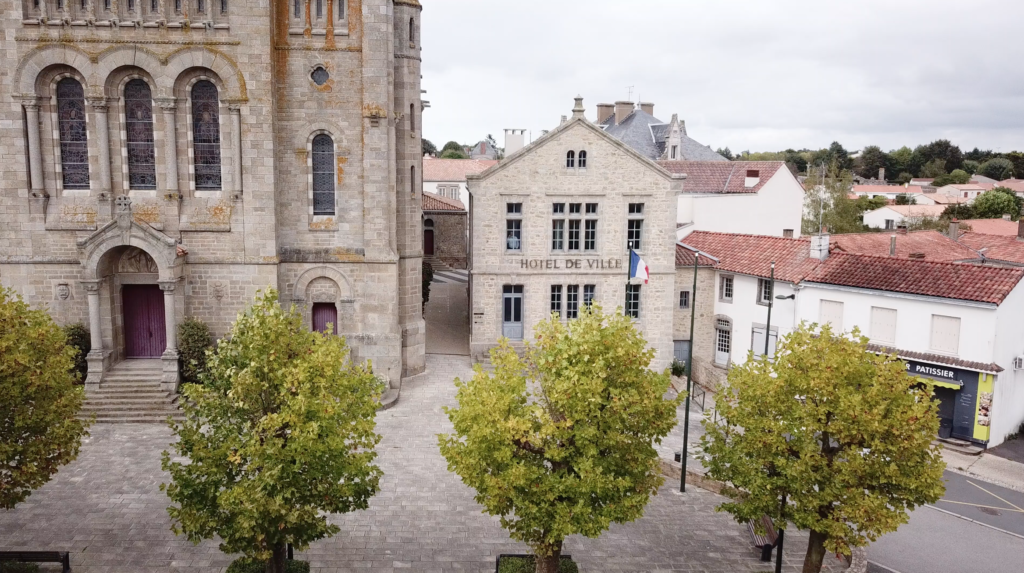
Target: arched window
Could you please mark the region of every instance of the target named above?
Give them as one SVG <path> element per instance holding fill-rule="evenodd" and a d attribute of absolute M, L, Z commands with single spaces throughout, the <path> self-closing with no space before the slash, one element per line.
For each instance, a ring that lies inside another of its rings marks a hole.
<path fill-rule="evenodd" d="M 566 168 L 575 168 L 575 152 L 571 150 L 567 152 L 566 159 Z"/>
<path fill-rule="evenodd" d="M 141 190 L 156 189 L 156 175 L 152 99 L 150 86 L 143 79 L 133 79 L 126 84 L 124 91 L 128 169 L 129 173 L 129 188 Z"/>
<path fill-rule="evenodd" d="M 195 182 L 196 190 L 220 190 L 222 186 L 218 89 L 211 81 L 201 80 L 192 87 L 192 106 Z"/>
<path fill-rule="evenodd" d="M 313 197 L 313 214 L 331 216 L 335 215 L 335 174 L 334 145 L 331 136 L 320 134 L 314 137 L 312 145 Z"/>
<path fill-rule="evenodd" d="M 578 164 L 580 169 L 584 169 L 588 166 L 586 165 L 587 159 L 587 152 L 584 150 L 580 150 L 578 158 Z"/>
<path fill-rule="evenodd" d="M 57 107 L 63 186 L 64 189 L 90 189 L 90 184 L 84 90 L 80 82 L 72 78 L 64 78 L 57 85 Z"/>
<path fill-rule="evenodd" d="M 416 43 L 415 32 L 415 19 L 410 17 L 409 26 L 409 43 Z"/>

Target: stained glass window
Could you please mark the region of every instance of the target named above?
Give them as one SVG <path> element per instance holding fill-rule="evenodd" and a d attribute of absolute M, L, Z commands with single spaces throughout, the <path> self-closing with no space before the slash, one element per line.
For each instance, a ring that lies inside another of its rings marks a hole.
<path fill-rule="evenodd" d="M 126 84 L 124 95 L 126 120 L 127 150 L 130 189 L 156 189 L 156 173 L 154 143 L 153 116 L 151 89 L 145 81 L 140 79 L 133 79 Z"/>
<path fill-rule="evenodd" d="M 314 215 L 335 215 L 334 150 L 334 144 L 330 136 L 321 133 L 313 139 L 312 148 L 313 191 Z"/>
<path fill-rule="evenodd" d="M 63 184 L 63 189 L 90 189 L 90 184 L 84 90 L 80 82 L 72 78 L 64 78 L 57 85 L 57 105 Z"/>
<path fill-rule="evenodd" d="M 220 190 L 222 185 L 218 89 L 211 81 L 203 80 L 196 83 L 192 89 L 192 105 L 194 152 L 195 184 L 197 190 Z"/>

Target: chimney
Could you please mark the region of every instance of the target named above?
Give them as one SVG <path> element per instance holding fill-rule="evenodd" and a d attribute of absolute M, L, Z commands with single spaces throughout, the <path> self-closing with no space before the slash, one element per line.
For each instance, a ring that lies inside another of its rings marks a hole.
<path fill-rule="evenodd" d="M 573 114 L 572 115 L 572 120 L 581 119 L 585 119 L 585 108 L 583 104 L 583 97 L 578 95 L 574 100 L 575 104 L 572 110 Z"/>
<path fill-rule="evenodd" d="M 566 123 L 568 120 L 566 115 L 562 115 L 560 119 L 560 125 Z"/>
<path fill-rule="evenodd" d="M 1007 214 L 1003 214 L 1005 215 L 1002 215 L 1002 219 L 1006 221 L 1011 221 L 1012 219 L 1011 215 Z"/>
<path fill-rule="evenodd" d="M 885 168 L 883 167 L 879 169 L 878 181 L 885 181 Z"/>
<path fill-rule="evenodd" d="M 642 111 L 648 114 L 653 116 L 654 108 L 654 104 L 647 102 L 642 102 L 638 105 Z"/>
<path fill-rule="evenodd" d="M 525 145 L 525 129 L 505 129 L 505 148 L 504 153 L 506 157 L 510 156 L 522 149 Z"/>
<path fill-rule="evenodd" d="M 906 224 L 902 223 L 897 226 L 897 233 L 901 235 L 907 235 L 908 233 L 908 228 Z"/>
<path fill-rule="evenodd" d="M 614 114 L 614 105 L 607 103 L 601 103 L 597 105 L 597 123 L 602 124 L 610 117 Z"/>
<path fill-rule="evenodd" d="M 954 218 L 950 221 L 949 228 L 949 238 L 957 242 L 959 238 L 959 223 L 958 219 Z"/>
<path fill-rule="evenodd" d="M 811 236 L 810 249 L 810 257 L 822 261 L 826 260 L 829 255 L 830 236 L 826 227 L 822 227 L 820 233 Z"/>
<path fill-rule="evenodd" d="M 1017 236 L 1018 240 L 1024 240 L 1024 209 L 1022 209 L 1022 213 L 1020 218 L 1018 222 L 1018 232 Z"/>
<path fill-rule="evenodd" d="M 633 102 L 627 101 L 617 101 L 615 104 L 615 125 L 619 125 L 624 120 L 633 112 L 634 108 Z"/>
<path fill-rule="evenodd" d="M 896 257 L 896 250 L 897 236 L 893 233 L 890 240 L 890 248 L 889 257 Z"/>

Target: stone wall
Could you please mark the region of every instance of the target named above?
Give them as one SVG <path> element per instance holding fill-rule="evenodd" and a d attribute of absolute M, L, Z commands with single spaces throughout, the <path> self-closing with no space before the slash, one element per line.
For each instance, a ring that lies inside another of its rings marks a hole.
<path fill-rule="evenodd" d="M 434 253 L 433 257 L 456 269 L 467 269 L 467 226 L 468 216 L 466 212 L 438 212 L 426 212 L 423 218 L 433 221 L 434 237 Z"/>
<path fill-rule="evenodd" d="M 691 340 L 690 328 L 692 308 L 696 308 L 697 313 L 694 325 L 695 339 L 693 350 L 694 362 L 694 381 L 704 383 L 706 378 L 713 373 L 697 365 L 703 363 L 711 366 L 714 356 L 715 330 L 714 323 L 716 292 L 716 273 L 713 268 L 703 267 L 698 269 L 696 298 L 692 293 L 693 285 L 693 267 L 677 267 L 676 272 L 676 287 L 673 317 L 673 340 Z M 679 291 L 690 292 L 690 309 L 679 309 Z"/>

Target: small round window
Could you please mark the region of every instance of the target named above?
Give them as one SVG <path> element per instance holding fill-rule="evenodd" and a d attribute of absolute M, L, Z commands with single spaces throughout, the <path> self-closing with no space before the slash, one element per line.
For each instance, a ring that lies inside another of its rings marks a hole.
<path fill-rule="evenodd" d="M 329 78 L 329 74 L 327 70 L 322 66 L 318 66 L 312 71 L 311 78 L 314 83 L 319 86 L 323 86 L 327 82 Z"/>

